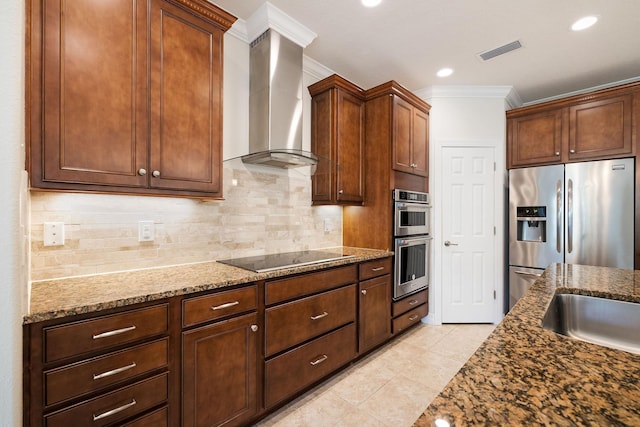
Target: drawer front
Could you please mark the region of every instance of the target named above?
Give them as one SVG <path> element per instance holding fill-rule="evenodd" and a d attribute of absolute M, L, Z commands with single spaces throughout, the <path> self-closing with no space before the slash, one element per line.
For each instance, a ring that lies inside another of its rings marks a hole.
<path fill-rule="evenodd" d="M 354 321 L 356 316 L 355 285 L 349 286 L 267 309 L 265 315 L 266 336 L 265 341 L 265 354 L 269 356 L 333 329 Z"/>
<path fill-rule="evenodd" d="M 44 373 L 45 391 L 45 399 L 46 405 L 51 405 L 83 394 L 101 389 L 109 385 L 117 383 L 150 371 L 167 366 L 168 362 L 168 338 L 111 354 L 50 371 Z"/>
<path fill-rule="evenodd" d="M 353 323 L 342 328 L 283 354 L 265 363 L 265 402 L 267 407 L 271 407 L 348 363 L 356 357 L 357 345 L 356 328 Z"/>
<path fill-rule="evenodd" d="M 393 303 L 392 316 L 395 317 L 403 313 L 415 308 L 420 305 L 428 301 L 428 288 L 422 291 L 411 295 L 399 301 Z"/>
<path fill-rule="evenodd" d="M 52 414 L 45 417 L 45 426 L 50 427 L 91 426 L 103 426 L 131 417 L 166 401 L 168 396 L 168 374 L 165 373 L 137 383 L 72 407 Z"/>
<path fill-rule="evenodd" d="M 48 328 L 44 329 L 45 353 L 45 362 L 50 362 L 84 354 L 91 351 L 103 350 L 143 338 L 165 333 L 168 329 L 168 304 L 162 305 L 120 313 Z"/>
<path fill-rule="evenodd" d="M 400 332 L 417 323 L 424 317 L 428 314 L 428 304 L 423 304 L 393 320 L 393 333 L 395 334 Z"/>
<path fill-rule="evenodd" d="M 168 416 L 168 407 L 165 407 L 145 415 L 135 420 L 125 424 L 121 427 L 166 427 L 169 425 Z"/>
<path fill-rule="evenodd" d="M 257 306 L 257 285 L 244 288 L 221 292 L 199 297 L 187 299 L 183 301 L 183 326 L 185 327 L 199 324 L 231 315 L 245 312 L 255 310 Z"/>
<path fill-rule="evenodd" d="M 267 282 L 265 290 L 265 303 L 268 305 L 284 301 L 303 296 L 309 295 L 323 291 L 336 288 L 340 286 L 357 282 L 357 267 L 355 264 L 347 266 L 303 275 L 285 279 Z"/>
<path fill-rule="evenodd" d="M 366 262 L 359 265 L 359 279 L 360 281 L 379 276 L 392 273 L 392 258 L 387 258 L 376 260 Z"/>

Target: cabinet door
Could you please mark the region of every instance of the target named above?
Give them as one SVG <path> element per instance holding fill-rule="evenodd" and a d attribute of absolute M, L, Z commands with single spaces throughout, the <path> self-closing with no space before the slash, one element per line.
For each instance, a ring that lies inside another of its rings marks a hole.
<path fill-rule="evenodd" d="M 393 117 L 392 158 L 392 166 L 394 170 L 404 172 L 413 173 L 412 163 L 412 139 L 413 135 L 412 126 L 413 108 L 410 104 L 399 97 L 394 96 L 393 103 Z"/>
<path fill-rule="evenodd" d="M 223 31 L 211 24 L 176 6 L 161 0 L 153 0 L 151 4 L 151 90 L 150 185 L 155 188 L 200 191 L 215 195 L 221 195 L 222 189 L 221 162 L 222 138 L 222 43 Z"/>
<path fill-rule="evenodd" d="M 429 127 L 429 114 L 414 108 L 412 126 L 412 143 L 411 148 L 412 156 L 411 156 L 413 173 L 422 176 L 428 176 L 428 149 Z"/>
<path fill-rule="evenodd" d="M 509 167 L 526 166 L 530 165 L 559 163 L 562 161 L 563 141 L 567 125 L 565 116 L 566 110 L 560 109 L 509 119 L 508 144 L 510 148 Z"/>
<path fill-rule="evenodd" d="M 43 11 L 42 60 L 43 80 L 42 141 L 32 141 L 32 185 L 39 186 L 57 182 L 142 187 L 147 186 L 147 177 L 138 174 L 139 168 L 146 168 L 147 160 L 146 78 L 147 70 L 146 50 L 147 38 L 147 2 L 143 0 L 117 0 L 112 1 L 94 0 L 47 0 Z"/>
<path fill-rule="evenodd" d="M 332 97 L 333 91 L 328 90 L 316 95 L 312 97 L 311 140 L 311 151 L 317 155 L 319 159 L 315 172 L 312 176 L 312 200 L 315 202 L 331 202 L 333 197 L 332 190 L 334 183 L 333 169 L 331 165 L 333 161 L 333 134 L 334 118 Z"/>
<path fill-rule="evenodd" d="M 359 307 L 359 352 L 361 353 L 373 347 L 386 341 L 391 336 L 391 275 L 387 274 L 379 277 L 361 282 L 359 286 L 359 298 L 360 302 Z"/>
<path fill-rule="evenodd" d="M 244 425 L 256 412 L 257 392 L 257 343 L 258 335 L 256 331 L 257 314 L 251 314 L 192 330 L 182 334 L 183 346 L 183 421 L 182 426 Z"/>
<path fill-rule="evenodd" d="M 631 125 L 632 119 L 632 95 L 624 95 L 607 99 L 594 101 L 577 105 L 570 107 L 569 160 L 577 160 L 593 158 L 603 158 L 628 154 L 632 153 Z"/>
<path fill-rule="evenodd" d="M 336 178 L 337 191 L 336 198 L 338 202 L 362 202 L 364 198 L 364 101 L 341 90 L 337 90 L 337 129 L 336 152 L 337 163 Z"/>

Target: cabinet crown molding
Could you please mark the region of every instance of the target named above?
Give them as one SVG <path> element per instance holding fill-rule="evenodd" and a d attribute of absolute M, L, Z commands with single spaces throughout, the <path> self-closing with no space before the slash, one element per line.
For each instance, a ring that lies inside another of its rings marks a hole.
<path fill-rule="evenodd" d="M 234 24 L 238 18 L 207 1 L 203 0 L 170 0 L 173 2 L 194 11 L 210 20 L 225 32 Z"/>
<path fill-rule="evenodd" d="M 353 95 L 363 100 L 365 99 L 365 93 L 363 89 L 340 76 L 336 74 L 334 74 L 309 86 L 308 89 L 311 95 L 314 96 L 320 93 L 333 88 L 338 88 L 344 90 Z"/>
<path fill-rule="evenodd" d="M 431 109 L 431 105 L 430 105 L 422 99 L 392 79 L 391 81 L 381 84 L 365 91 L 366 100 L 370 100 L 381 96 L 390 95 L 395 95 L 400 97 L 417 107 L 427 112 Z"/>

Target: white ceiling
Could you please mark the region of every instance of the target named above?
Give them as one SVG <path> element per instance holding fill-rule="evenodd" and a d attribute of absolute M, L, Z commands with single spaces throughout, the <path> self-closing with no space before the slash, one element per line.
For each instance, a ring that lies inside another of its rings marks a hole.
<path fill-rule="evenodd" d="M 365 89 L 393 79 L 413 91 L 441 85 L 512 85 L 524 104 L 619 81 L 640 79 L 640 0 L 382 0 L 382 5 L 372 9 L 362 7 L 360 0 L 270 0 L 270 3 L 318 35 L 304 51 L 306 55 Z M 245 21 L 265 0 L 209 0 Z M 524 47 L 485 62 L 476 57 L 479 53 L 518 39 Z M 596 14 L 601 19 L 595 26 L 582 32 L 572 32 L 569 27 L 579 17 Z M 444 66 L 454 68 L 454 75 L 440 79 L 434 74 Z"/>

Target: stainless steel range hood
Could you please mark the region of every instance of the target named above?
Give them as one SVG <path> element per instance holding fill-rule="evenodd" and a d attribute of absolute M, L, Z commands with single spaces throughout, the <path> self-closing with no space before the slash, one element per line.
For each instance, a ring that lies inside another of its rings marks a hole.
<path fill-rule="evenodd" d="M 303 48 L 271 28 L 269 28 L 251 43 L 250 52 L 250 81 L 249 144 L 250 154 L 242 156 L 242 161 L 246 163 L 266 165 L 284 168 L 290 168 L 317 164 L 318 158 L 312 153 L 302 150 L 302 114 L 303 102 L 302 98 L 303 84 Z"/>

